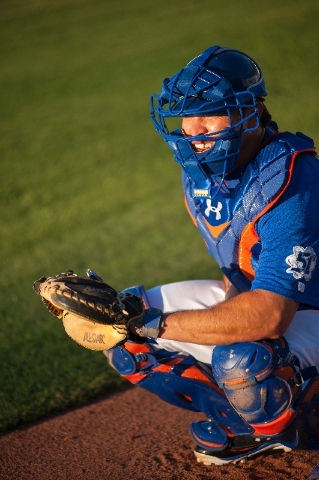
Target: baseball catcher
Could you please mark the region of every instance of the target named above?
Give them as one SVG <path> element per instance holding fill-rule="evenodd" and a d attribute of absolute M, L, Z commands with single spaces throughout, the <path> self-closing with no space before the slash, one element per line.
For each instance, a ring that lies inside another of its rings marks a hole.
<path fill-rule="evenodd" d="M 191 423 L 190 433 L 195 445 L 194 453 L 199 463 L 219 465 L 241 461 L 265 451 L 288 451 L 294 448 L 319 448 L 319 269 L 317 259 L 319 251 L 319 220 L 318 209 L 319 161 L 312 139 L 302 133 L 281 132 L 265 106 L 267 92 L 261 68 L 251 57 L 241 51 L 216 45 L 207 49 L 175 74 L 164 79 L 160 92 L 151 96 L 151 118 L 156 130 L 172 150 L 176 162 L 181 165 L 183 190 L 187 211 L 221 270 L 225 280 L 192 280 L 157 286 L 146 291 L 141 285 L 118 292 L 107 285 L 91 270 L 86 279 L 69 272 L 37 281 L 36 288 L 48 309 L 61 320 L 68 335 L 85 347 L 103 351 L 112 367 L 131 382 L 158 395 L 161 399 L 181 408 L 203 413 L 207 419 Z M 173 117 L 174 128 L 169 127 Z"/>

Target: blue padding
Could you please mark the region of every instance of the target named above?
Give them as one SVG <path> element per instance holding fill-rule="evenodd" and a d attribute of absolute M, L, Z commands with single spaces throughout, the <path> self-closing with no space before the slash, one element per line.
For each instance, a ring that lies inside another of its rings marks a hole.
<path fill-rule="evenodd" d="M 224 388 L 224 383 L 227 383 L 227 389 L 242 389 L 257 383 L 256 375 L 259 381 L 268 376 L 271 372 L 273 365 L 273 357 L 270 351 L 264 344 L 257 342 L 244 342 L 236 344 L 221 346 L 216 346 L 213 352 L 213 365 L 212 365 L 214 376 L 220 388 Z M 234 382 L 238 379 L 238 383 Z"/>
<path fill-rule="evenodd" d="M 253 430 L 236 412 L 229 403 L 222 393 L 198 380 L 191 379 L 179 376 L 179 372 L 177 366 L 169 373 L 165 373 L 153 371 L 148 376 L 138 383 L 139 386 L 155 394 L 165 401 L 178 407 L 197 412 L 203 412 L 207 417 L 212 418 L 217 422 L 227 426 L 232 433 L 237 434 L 251 433 Z M 176 373 L 174 371 L 176 367 Z"/>
<path fill-rule="evenodd" d="M 162 349 L 136 355 L 131 354 L 123 347 L 117 347 L 106 352 L 106 356 L 111 365 L 122 375 L 131 375 L 135 373 L 141 373 L 141 380 L 135 384 L 155 394 L 163 400 L 178 407 L 197 412 L 202 412 L 210 419 L 226 428 L 235 435 L 252 433 L 253 429 L 242 419 L 230 404 L 223 393 L 214 382 L 211 370 L 207 365 L 201 364 L 193 357 L 182 355 Z M 212 382 L 212 386 L 200 380 L 181 376 L 187 369 L 194 366 L 207 378 L 207 383 Z M 205 429 L 202 425 L 194 427 L 198 436 L 201 431 L 205 442 Z M 157 368 L 169 363 L 170 367 L 169 372 L 156 371 Z M 223 436 L 220 431 L 218 435 L 220 445 L 224 444 Z M 182 360 L 177 362 L 173 365 L 172 360 Z M 137 363 L 143 362 L 142 366 Z"/>
<path fill-rule="evenodd" d="M 249 388 L 244 388 L 240 390 L 225 390 L 228 399 L 232 404 L 238 413 L 249 423 L 257 424 L 265 422 L 269 422 L 277 418 L 287 410 L 291 404 L 292 400 L 292 392 L 287 382 L 280 377 L 272 376 L 261 383 Z"/>
<path fill-rule="evenodd" d="M 225 346 L 218 346 L 213 350 L 212 366 L 213 372 L 218 384 L 224 391 L 228 399 L 238 413 L 249 423 L 269 422 L 277 418 L 288 409 L 292 402 L 292 392 L 289 383 L 284 379 L 273 374 L 273 370 L 280 364 L 284 369 L 285 365 L 294 370 L 293 365 L 288 363 L 289 351 L 287 343 L 278 341 L 264 342 L 246 342 Z M 271 349 L 267 348 L 267 342 Z"/>
<path fill-rule="evenodd" d="M 120 375 L 127 376 L 139 372 L 143 374 L 150 372 L 153 368 L 158 366 L 161 363 L 165 363 L 172 359 L 172 357 L 176 357 L 176 352 L 168 352 L 164 350 L 159 350 L 155 352 L 147 353 L 142 352 L 137 354 L 133 354 L 128 351 L 123 346 L 119 346 L 105 352 L 105 355 L 112 367 L 117 370 Z M 141 363 L 144 365 L 137 365 Z"/>
<path fill-rule="evenodd" d="M 181 73 L 177 79 L 176 84 L 177 87 L 185 94 L 190 86 L 191 86 L 195 76 L 200 70 L 197 66 L 193 65 L 190 65 L 181 71 Z"/>
<path fill-rule="evenodd" d="M 114 368 L 122 375 L 131 375 L 135 373 L 137 369 L 135 358 L 135 356 L 122 347 L 117 347 L 106 352 L 106 357 Z"/>
<path fill-rule="evenodd" d="M 225 432 L 216 422 L 208 420 L 209 421 L 200 421 L 191 423 L 189 430 L 191 436 L 196 444 L 202 447 L 213 451 L 217 451 L 225 449 L 230 443 L 230 439 Z"/>

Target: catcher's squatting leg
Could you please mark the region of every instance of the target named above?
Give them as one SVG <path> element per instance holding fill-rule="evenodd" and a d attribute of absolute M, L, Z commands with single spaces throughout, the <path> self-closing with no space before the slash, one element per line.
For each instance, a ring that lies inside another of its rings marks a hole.
<path fill-rule="evenodd" d="M 238 461 L 265 450 L 278 448 L 288 451 L 292 448 L 318 448 L 319 400 L 319 381 L 318 372 L 315 367 L 298 369 L 298 359 L 290 353 L 285 338 L 277 340 L 241 343 L 228 346 L 219 346 L 213 349 L 212 365 L 200 362 L 192 356 L 155 348 L 152 340 L 142 344 L 129 341 L 122 346 L 109 350 L 105 354 L 109 362 L 120 374 L 131 382 L 156 394 L 163 400 L 176 406 L 190 410 L 204 413 L 207 417 L 207 421 L 193 422 L 190 426 L 190 433 L 196 444 L 195 453 L 198 461 L 208 464 L 220 464 Z M 132 293 L 142 295 L 147 305 L 147 299 L 142 287 L 134 288 Z"/>

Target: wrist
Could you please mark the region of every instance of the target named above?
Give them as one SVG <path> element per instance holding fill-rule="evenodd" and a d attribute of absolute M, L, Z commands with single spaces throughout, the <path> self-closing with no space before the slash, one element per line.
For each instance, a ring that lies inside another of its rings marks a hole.
<path fill-rule="evenodd" d="M 131 332 L 141 337 L 154 338 L 154 339 L 158 338 L 161 329 L 164 323 L 164 317 L 163 312 L 159 309 L 151 307 L 151 308 L 145 310 L 144 315 L 138 319 L 133 320 L 128 323 L 128 327 Z"/>

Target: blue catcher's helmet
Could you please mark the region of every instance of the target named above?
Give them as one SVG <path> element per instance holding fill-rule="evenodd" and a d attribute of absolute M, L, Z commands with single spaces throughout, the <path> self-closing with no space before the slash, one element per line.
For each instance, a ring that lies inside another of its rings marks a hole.
<path fill-rule="evenodd" d="M 212 46 L 194 59 L 184 68 L 171 77 L 164 80 L 160 95 L 155 94 L 151 96 L 151 115 L 155 128 L 162 136 L 174 153 L 174 159 L 181 164 L 185 172 L 192 180 L 192 193 L 194 197 L 206 197 L 214 195 L 214 191 L 218 191 L 225 175 L 235 168 L 242 143 L 242 136 L 244 132 L 256 130 L 259 126 L 258 108 L 256 99 L 267 95 L 262 72 L 260 68 L 252 58 L 240 51 L 226 47 Z M 169 128 L 169 121 L 174 117 L 215 116 L 218 115 L 227 115 L 229 120 L 229 127 L 214 133 L 206 133 L 194 136 L 185 136 L 181 128 Z M 212 147 L 202 152 L 195 152 L 191 142 L 214 142 Z M 244 125 L 246 120 L 255 119 L 249 122 L 249 127 Z"/>

